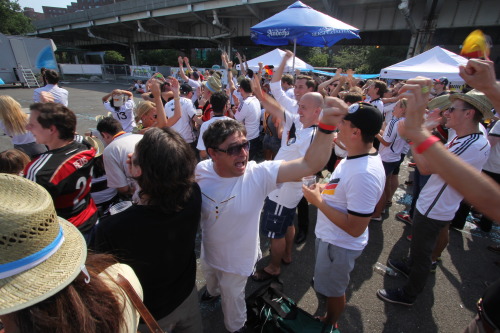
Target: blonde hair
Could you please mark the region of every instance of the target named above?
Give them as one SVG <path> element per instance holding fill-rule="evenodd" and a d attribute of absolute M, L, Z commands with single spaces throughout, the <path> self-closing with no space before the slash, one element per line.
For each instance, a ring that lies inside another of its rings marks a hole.
<path fill-rule="evenodd" d="M 14 135 L 23 134 L 27 132 L 26 127 L 28 120 L 28 115 L 23 112 L 19 103 L 11 97 L 7 95 L 0 95 L 0 120 L 2 120 L 9 135 Z"/>
<path fill-rule="evenodd" d="M 141 101 L 135 110 L 135 121 L 137 122 L 146 114 L 152 109 L 154 109 L 156 108 L 156 104 L 150 101 Z"/>

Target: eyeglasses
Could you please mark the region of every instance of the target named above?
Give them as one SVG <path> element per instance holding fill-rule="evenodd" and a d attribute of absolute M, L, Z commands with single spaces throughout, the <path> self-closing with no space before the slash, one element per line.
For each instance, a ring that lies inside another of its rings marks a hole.
<path fill-rule="evenodd" d="M 225 153 L 230 156 L 238 156 L 243 148 L 247 153 L 249 151 L 250 145 L 249 141 L 246 141 L 241 144 L 231 146 L 227 149 L 226 150 L 217 148 L 214 148 L 214 150 Z"/>
<path fill-rule="evenodd" d="M 457 109 L 466 110 L 470 109 L 468 108 L 452 107 L 451 107 L 447 109 L 448 113 L 452 113 Z"/>

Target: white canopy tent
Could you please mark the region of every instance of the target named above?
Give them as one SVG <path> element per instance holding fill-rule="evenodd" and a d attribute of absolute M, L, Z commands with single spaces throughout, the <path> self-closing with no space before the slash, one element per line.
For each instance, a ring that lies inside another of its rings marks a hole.
<path fill-rule="evenodd" d="M 459 65 L 465 65 L 469 61 L 465 58 L 445 49 L 444 49 L 437 46 L 429 50 L 416 56 L 381 70 L 380 75 L 381 78 L 396 79 L 401 79 L 405 80 L 418 76 L 422 76 L 434 79 L 445 76 L 450 82 L 457 83 L 461 83 L 465 81 L 459 76 Z"/>
<path fill-rule="evenodd" d="M 276 47 L 276 49 L 272 51 L 253 59 L 247 61 L 249 68 L 255 71 L 259 69 L 258 63 L 261 62 L 265 65 L 272 65 L 276 68 L 279 66 L 286 52 Z M 313 70 L 314 67 L 306 63 L 302 60 L 296 57 L 295 58 L 295 68 L 305 71 L 306 70 Z M 293 67 L 293 61 L 291 57 L 287 62 L 285 67 L 284 72 L 291 72 Z M 239 71 L 240 65 L 235 66 Z"/>

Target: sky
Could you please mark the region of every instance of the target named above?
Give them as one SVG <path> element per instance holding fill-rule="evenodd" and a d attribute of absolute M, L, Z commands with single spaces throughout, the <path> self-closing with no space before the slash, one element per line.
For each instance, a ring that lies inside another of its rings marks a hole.
<path fill-rule="evenodd" d="M 72 0 L 18 0 L 19 4 L 20 4 L 21 8 L 28 7 L 34 8 L 36 12 L 43 12 L 42 10 L 42 6 L 45 5 L 45 6 L 60 7 L 66 8 L 66 6 L 71 4 Z M 72 1 L 76 2 L 75 0 Z"/>

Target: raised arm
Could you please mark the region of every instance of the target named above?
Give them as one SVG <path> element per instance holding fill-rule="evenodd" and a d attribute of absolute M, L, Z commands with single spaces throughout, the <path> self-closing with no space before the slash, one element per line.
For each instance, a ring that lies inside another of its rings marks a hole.
<path fill-rule="evenodd" d="M 342 68 L 337 68 L 337 69 L 334 76 L 318 85 L 318 92 L 322 94 L 324 96 L 328 95 L 326 92 L 326 88 L 332 83 L 340 78 L 342 70 Z"/>
<path fill-rule="evenodd" d="M 283 75 L 286 64 L 288 60 L 289 59 L 293 57 L 293 52 L 286 50 L 281 62 L 277 69 L 274 72 L 271 81 L 271 83 L 276 82 L 280 82 Z"/>
<path fill-rule="evenodd" d="M 246 76 L 247 73 L 245 68 L 244 67 L 243 61 L 241 56 L 239 52 L 238 53 L 237 51 L 236 56 L 238 59 L 240 65 L 240 69 L 242 73 L 242 75 Z"/>
<path fill-rule="evenodd" d="M 494 67 L 494 63 L 491 61 L 476 59 L 472 59 L 464 66 L 459 66 L 459 73 L 468 85 L 484 93 L 489 98 L 497 112 L 500 110 L 500 83 L 496 80 Z"/>
<path fill-rule="evenodd" d="M 194 71 L 193 70 L 191 66 L 190 65 L 189 58 L 187 57 L 183 57 L 184 63 L 185 63 L 187 68 L 190 73 Z"/>
<path fill-rule="evenodd" d="M 488 177 L 484 175 L 449 151 L 439 142 L 436 142 L 414 156 L 424 157 L 427 162 L 432 168 L 433 172 L 438 174 L 447 183 L 463 195 L 465 199 L 481 212 L 485 214 L 493 220 L 500 221 L 500 207 L 497 200 L 500 196 L 500 186 Z M 405 122 L 399 128 L 400 135 L 409 139 L 413 142 L 413 146 L 417 147 L 431 138 L 431 134 L 427 129 L 423 127 L 425 110 L 428 98 L 427 93 L 422 92 L 430 89 L 432 80 L 423 78 L 410 80 L 401 90 L 401 97 L 407 97 L 408 103 Z M 423 88 L 427 85 L 427 89 Z"/>
<path fill-rule="evenodd" d="M 171 117 L 167 119 L 166 124 L 165 126 L 170 127 L 174 125 L 181 117 L 182 113 L 182 111 L 180 103 L 180 95 L 179 91 L 180 87 L 178 80 L 172 77 L 171 79 L 170 77 L 170 82 L 171 90 L 173 94 L 174 104 L 174 115 Z M 163 107 L 163 111 L 164 113 L 164 109 Z"/>
<path fill-rule="evenodd" d="M 179 70 L 179 74 L 182 79 L 186 82 L 190 81 L 189 80 L 189 78 L 185 75 L 183 65 L 184 61 L 182 57 L 180 55 L 178 58 Z"/>
<path fill-rule="evenodd" d="M 118 94 L 118 89 L 116 89 L 102 97 L 102 101 L 103 103 L 108 102 L 112 95 L 114 94 Z"/>
<path fill-rule="evenodd" d="M 252 80 L 252 90 L 255 97 L 260 101 L 262 105 L 266 110 L 268 112 L 272 115 L 273 119 L 279 120 L 282 124 L 285 120 L 285 111 L 283 107 L 274 99 L 269 96 L 263 92 L 261 87 L 259 78 L 255 75 Z"/>
<path fill-rule="evenodd" d="M 347 112 L 347 105 L 345 104 L 340 107 L 328 107 L 323 109 L 322 116 L 320 120 L 319 130 L 317 132 L 312 143 L 308 149 L 304 157 L 291 161 L 284 161 L 280 167 L 277 180 L 278 183 L 296 181 L 305 176 L 313 175 L 322 169 L 326 164 L 330 156 L 333 137 L 333 132 L 332 128 L 337 126 L 338 124 Z M 327 133 L 322 129 L 325 128 Z"/>

